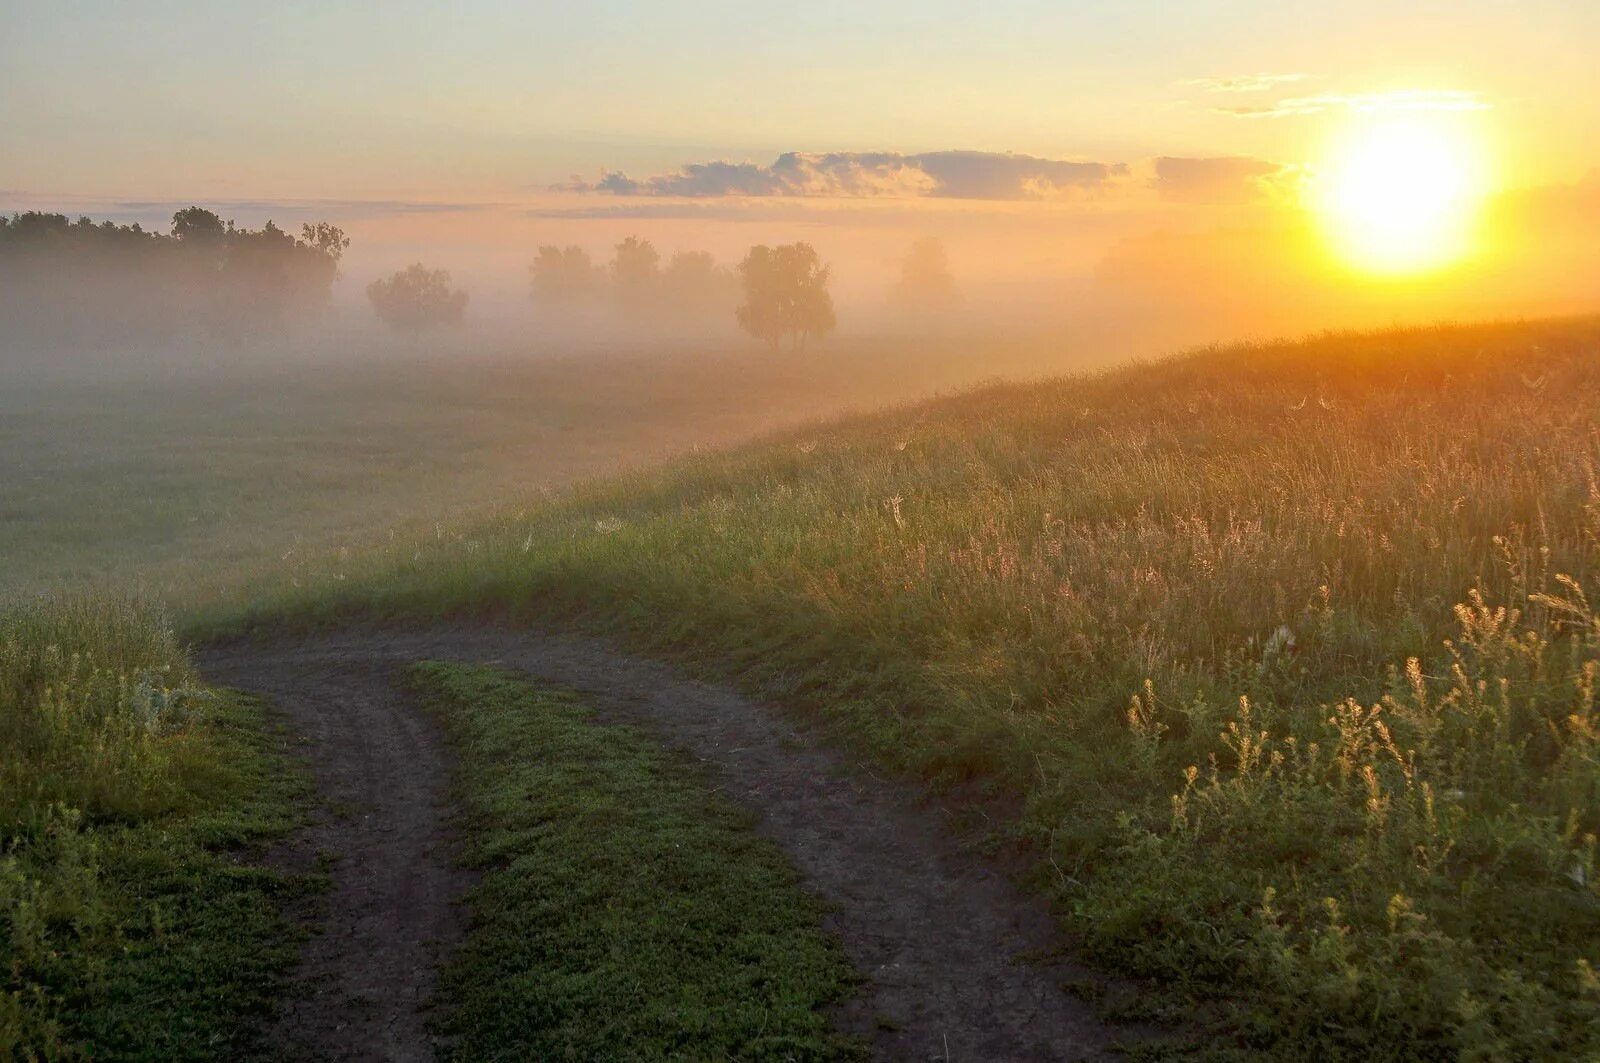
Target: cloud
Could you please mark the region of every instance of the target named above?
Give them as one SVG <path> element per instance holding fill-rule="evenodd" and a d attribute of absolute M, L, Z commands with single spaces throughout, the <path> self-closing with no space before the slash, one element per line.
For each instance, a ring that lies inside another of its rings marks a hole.
<path fill-rule="evenodd" d="M 1283 73 L 1277 74 L 1265 73 L 1259 74 L 1231 77 L 1189 79 L 1179 84 L 1212 93 L 1238 94 L 1263 92 L 1284 84 L 1310 80 L 1312 75 L 1304 73 Z"/>
<path fill-rule="evenodd" d="M 1155 175 L 1150 184 L 1163 199 L 1196 203 L 1242 203 L 1258 198 L 1266 192 L 1266 180 L 1284 172 L 1284 167 L 1249 156 L 1198 157 L 1180 157 L 1162 156 L 1154 160 Z"/>
<path fill-rule="evenodd" d="M 921 197 L 994 200 L 1054 198 L 1097 190 L 1127 175 L 1126 165 L 1049 159 L 1017 154 L 974 151 L 942 151 L 908 155 L 892 152 L 785 153 L 769 165 L 722 161 L 689 164 L 674 172 L 636 179 L 619 172 L 607 172 L 596 182 L 575 180 L 563 190 L 629 196 L 656 196 L 689 198 L 748 197 L 916 198 Z"/>
<path fill-rule="evenodd" d="M 1477 111 L 1489 109 L 1491 105 L 1477 92 L 1449 90 L 1400 90 L 1387 92 L 1345 94 L 1335 93 L 1287 98 L 1268 105 L 1223 107 L 1215 108 L 1219 112 L 1237 117 L 1254 119 L 1312 115 L 1330 111 L 1345 111 L 1363 113 L 1429 111 Z"/>

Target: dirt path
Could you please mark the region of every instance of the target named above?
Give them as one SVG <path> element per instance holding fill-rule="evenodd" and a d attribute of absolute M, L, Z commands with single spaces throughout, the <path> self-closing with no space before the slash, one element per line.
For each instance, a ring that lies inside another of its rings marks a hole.
<path fill-rule="evenodd" d="M 471 877 L 452 863 L 448 833 L 448 760 L 437 727 L 409 704 L 392 661 L 297 654 L 201 654 L 207 679 L 264 696 L 286 716 L 303 741 L 324 807 L 281 859 L 310 867 L 324 854 L 333 855 L 332 884 L 319 930 L 305 948 L 295 992 L 267 1034 L 268 1043 L 285 1059 L 428 1061 L 436 1056 L 425 1025 L 425 1008 L 441 960 L 461 934 L 456 904 Z"/>
<path fill-rule="evenodd" d="M 271 697 L 312 740 L 312 763 L 329 801 L 363 810 L 318 825 L 319 845 L 340 853 L 328 930 L 307 950 L 306 975 L 330 990 L 294 1005 L 280 1031 L 299 1045 L 341 1058 L 419 1059 L 431 1055 L 422 1012 L 441 951 L 460 933 L 452 903 L 463 887 L 463 874 L 450 866 L 443 797 L 447 766 L 435 733 L 394 685 L 401 665 L 421 659 L 489 662 L 583 692 L 611 719 L 638 723 L 711 765 L 729 797 L 761 814 L 761 829 L 785 850 L 813 891 L 835 909 L 830 921 L 868 983 L 837 1018 L 840 1025 L 872 1040 L 879 1058 L 899 1060 L 1068 1060 L 1100 1057 L 1117 1033 L 1059 986 L 1084 972 L 1064 963 L 1019 962 L 1018 957 L 1048 954 L 1061 944 L 1046 906 L 1020 892 L 1003 874 L 960 852 L 943 827 L 941 813 L 903 786 L 887 782 L 791 725 L 782 715 L 725 687 L 690 681 L 663 664 L 628 657 L 595 640 L 462 625 L 420 632 L 358 631 L 288 645 L 214 647 L 200 656 L 209 679 Z"/>

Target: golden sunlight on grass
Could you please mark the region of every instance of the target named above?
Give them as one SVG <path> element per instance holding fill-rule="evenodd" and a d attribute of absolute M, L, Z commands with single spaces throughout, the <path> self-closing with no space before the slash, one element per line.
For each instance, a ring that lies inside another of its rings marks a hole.
<path fill-rule="evenodd" d="M 1351 266 L 1376 275 L 1396 276 L 1422 273 L 1457 263 L 1471 251 L 1478 205 L 1484 191 L 1486 166 L 1477 139 L 1464 127 L 1434 113 L 1388 115 L 1351 131 L 1335 147 L 1318 183 L 1315 204 L 1337 256 Z"/>

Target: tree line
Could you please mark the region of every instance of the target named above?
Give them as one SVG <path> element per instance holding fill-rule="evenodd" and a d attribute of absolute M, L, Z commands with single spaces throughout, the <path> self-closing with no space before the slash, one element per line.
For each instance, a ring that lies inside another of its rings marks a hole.
<path fill-rule="evenodd" d="M 304 225 L 296 237 L 268 221 L 258 230 L 243 227 L 194 205 L 174 213 L 168 233 L 36 211 L 0 218 L 0 317 L 7 335 L 49 339 L 120 339 L 194 332 L 217 336 L 280 327 L 326 306 L 349 240 L 339 227 L 325 222 Z M 529 297 L 548 314 L 574 313 L 601 306 L 646 324 L 672 320 L 728 320 L 769 346 L 799 349 L 832 333 L 837 323 L 830 287 L 832 271 L 809 243 L 755 246 L 733 267 L 722 266 L 707 251 L 680 251 L 665 259 L 650 241 L 631 235 L 614 246 L 610 261 L 597 264 L 581 246 L 541 246 L 529 268 Z M 366 295 L 376 317 L 399 331 L 418 332 L 463 322 L 469 297 L 445 271 L 417 263 L 370 283 Z M 906 254 L 892 300 L 921 314 L 943 310 L 956 295 L 942 243 L 923 239 Z"/>
<path fill-rule="evenodd" d="M 837 322 L 829 286 L 831 271 L 808 243 L 755 247 L 732 269 L 719 265 L 708 251 L 680 251 L 665 261 L 651 242 L 631 235 L 614 246 L 612 260 L 600 265 L 580 246 L 542 245 L 529 269 L 530 298 L 548 313 L 571 313 L 605 305 L 642 322 L 731 316 L 744 331 L 776 348 L 786 343 L 797 349 L 832 332 Z M 450 273 L 418 264 L 371 284 L 368 297 L 379 316 L 398 329 L 413 331 L 460 322 L 468 294 L 452 288 Z"/>
<path fill-rule="evenodd" d="M 260 230 L 241 227 L 200 206 L 177 210 L 167 233 L 81 217 L 74 221 L 62 214 L 30 212 L 0 218 L 0 315 L 10 336 L 41 340 L 93 340 L 162 337 L 196 332 L 212 336 L 275 328 L 328 304 L 340 260 L 350 243 L 341 229 L 326 222 L 304 225 L 296 237 L 268 221 Z"/>
<path fill-rule="evenodd" d="M 728 317 L 738 301 L 738 277 L 734 271 L 718 264 L 709 251 L 679 251 L 665 261 L 651 241 L 631 235 L 614 246 L 609 263 L 595 263 L 585 249 L 575 246 L 542 245 L 529 269 L 530 297 L 540 308 L 558 313 L 605 306 L 625 316 L 647 321 Z"/>

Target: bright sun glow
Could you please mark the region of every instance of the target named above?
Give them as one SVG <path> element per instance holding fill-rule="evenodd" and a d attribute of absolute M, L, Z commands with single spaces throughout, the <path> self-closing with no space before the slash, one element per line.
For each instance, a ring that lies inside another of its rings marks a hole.
<path fill-rule="evenodd" d="M 1470 137 L 1458 127 L 1429 115 L 1392 116 L 1361 128 L 1336 150 L 1333 161 L 1319 180 L 1319 207 L 1330 237 L 1342 258 L 1360 269 L 1383 275 L 1415 274 L 1451 264 L 1469 253 L 1483 181 L 1481 157 Z"/>

